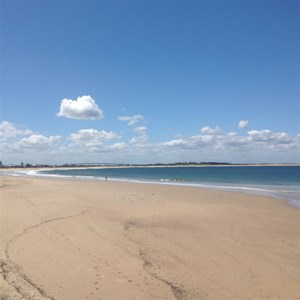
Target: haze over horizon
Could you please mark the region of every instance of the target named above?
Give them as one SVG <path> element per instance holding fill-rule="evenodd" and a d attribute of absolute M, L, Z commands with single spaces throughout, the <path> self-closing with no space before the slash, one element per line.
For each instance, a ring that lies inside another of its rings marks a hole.
<path fill-rule="evenodd" d="M 65 1 L 3 0 L 1 4 L 1 93 L 0 160 L 6 165 L 23 163 L 38 164 L 52 164 L 101 162 L 132 163 L 171 163 L 179 161 L 209 161 L 239 163 L 300 163 L 299 52 L 300 1 L 289 0 L 285 1 L 141 1 Z"/>

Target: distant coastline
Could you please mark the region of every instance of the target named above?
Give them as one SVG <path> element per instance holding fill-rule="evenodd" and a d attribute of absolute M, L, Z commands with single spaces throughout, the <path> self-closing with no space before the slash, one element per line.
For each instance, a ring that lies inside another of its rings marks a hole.
<path fill-rule="evenodd" d="M 136 164 L 114 163 L 69 163 L 59 165 L 57 164 L 31 164 L 27 163 L 25 164 L 21 163 L 21 164 L 0 165 L 0 170 L 3 169 L 59 169 L 82 168 L 134 168 L 143 167 L 141 168 L 150 167 L 211 167 L 227 167 L 225 166 L 234 167 L 241 167 L 245 166 L 250 167 L 257 167 L 264 166 L 262 167 L 271 166 L 300 166 L 300 163 L 240 163 L 218 162 L 199 162 L 201 163 L 193 162 L 177 162 L 173 163 L 164 163 L 142 164 Z"/>

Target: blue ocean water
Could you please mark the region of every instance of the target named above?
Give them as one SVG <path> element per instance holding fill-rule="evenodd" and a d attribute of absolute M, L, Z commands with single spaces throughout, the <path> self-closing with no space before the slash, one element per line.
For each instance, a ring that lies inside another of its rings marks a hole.
<path fill-rule="evenodd" d="M 243 192 L 255 194 L 266 195 L 289 200 L 290 204 L 300 208 L 300 166 L 224 166 L 202 167 L 191 167 L 155 167 L 97 168 L 63 169 L 58 169 L 39 171 L 39 175 L 46 175 L 83 178 L 92 178 L 105 180 L 105 176 L 110 180 L 122 180 L 140 182 L 150 182 L 164 184 L 195 186 L 206 188 L 214 188 L 226 190 Z"/>
<path fill-rule="evenodd" d="M 30 175 L 50 176 L 104 180 L 106 176 L 109 180 L 116 180 L 142 182 L 148 182 L 165 184 L 193 186 L 205 188 L 210 188 L 242 192 L 255 194 L 272 196 L 278 198 L 287 199 L 291 205 L 300 208 L 300 166 L 222 166 L 200 167 L 196 166 L 174 167 L 114 167 L 100 168 L 56 169 L 37 171 L 24 171 Z"/>

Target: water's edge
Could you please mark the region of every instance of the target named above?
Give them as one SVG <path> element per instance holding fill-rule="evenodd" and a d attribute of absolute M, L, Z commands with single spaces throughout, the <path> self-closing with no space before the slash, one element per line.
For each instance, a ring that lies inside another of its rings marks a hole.
<path fill-rule="evenodd" d="M 265 196 L 272 197 L 276 199 L 286 200 L 288 204 L 299 209 L 300 209 L 300 187 L 296 186 L 287 186 L 283 185 L 279 187 L 274 185 L 257 185 L 251 184 L 243 185 L 231 183 L 229 184 L 221 184 L 213 182 L 204 182 L 206 183 L 180 181 L 163 178 L 158 179 L 125 178 L 117 177 L 110 177 L 109 181 L 129 182 L 140 183 L 157 184 L 179 186 L 195 187 L 207 189 L 214 189 L 226 191 Z M 9 171 L 0 172 L 0 175 L 11 176 L 32 176 L 37 177 L 60 178 L 84 180 L 106 180 L 105 176 L 88 176 L 72 175 L 50 174 L 43 170 L 17 170 L 12 171 L 8 170 Z M 59 171 L 61 169 L 51 169 L 51 172 Z"/>

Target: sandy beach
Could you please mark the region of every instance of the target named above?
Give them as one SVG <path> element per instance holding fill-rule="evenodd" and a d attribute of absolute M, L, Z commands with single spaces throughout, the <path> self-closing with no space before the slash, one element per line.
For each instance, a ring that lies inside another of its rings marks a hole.
<path fill-rule="evenodd" d="M 300 210 L 287 205 L 285 201 L 264 197 L 213 190 L 185 187 L 105 181 L 71 180 L 0 176 L 1 209 L 0 270 L 0 299 L 66 299 L 300 299 Z"/>

